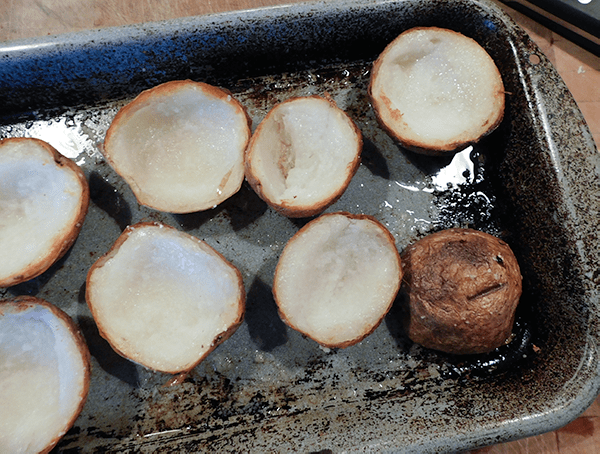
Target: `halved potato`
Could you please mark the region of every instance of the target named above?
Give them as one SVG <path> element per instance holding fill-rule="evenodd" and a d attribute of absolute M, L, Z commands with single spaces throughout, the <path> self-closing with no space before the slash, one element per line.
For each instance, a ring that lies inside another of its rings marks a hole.
<path fill-rule="evenodd" d="M 280 315 L 286 324 L 326 347 L 343 348 L 357 343 L 370 334 L 380 323 L 391 307 L 399 289 L 402 275 L 401 262 L 393 237 L 386 228 L 373 217 L 340 212 L 324 214 L 307 224 L 292 237 L 284 248 L 276 268 L 273 287 L 273 291 Z"/>
<path fill-rule="evenodd" d="M 244 178 L 244 151 L 250 138 L 250 120 L 243 106 L 226 91 L 204 83 L 186 80 L 168 82 L 143 92 L 117 113 L 106 135 L 104 145 L 104 154 L 107 160 L 129 185 L 140 204 L 165 212 L 188 213 L 213 208 L 237 192 L 240 188 Z"/>
<path fill-rule="evenodd" d="M 359 167 L 362 147 L 362 134 L 346 113 L 337 107 L 332 99 L 316 96 L 290 98 L 275 106 L 258 126 L 251 139 L 246 155 L 246 178 L 257 194 L 274 209 L 288 217 L 307 217 L 319 214 L 338 199 L 344 192 Z"/>
<path fill-rule="evenodd" d="M 507 342 L 511 335 L 517 306 L 522 292 L 522 280 L 517 260 L 507 243 L 492 235 L 472 229 L 453 228 L 427 235 L 405 249 L 402 255 L 405 288 L 408 296 L 408 314 L 405 323 L 409 339 L 428 348 L 455 354 L 473 354 L 489 352 Z"/>
<path fill-rule="evenodd" d="M 84 340 L 76 326 L 67 314 L 46 301 L 32 297 L 21 297 L 0 302 L 0 409 L 0 453 L 30 453 L 49 452 L 71 427 L 82 410 L 88 395 L 90 379 L 90 355 Z"/>
<path fill-rule="evenodd" d="M 0 141 L 0 287 L 8 287 L 31 279 L 41 274 L 65 254 L 75 241 L 80 231 L 89 206 L 89 187 L 83 171 L 72 161 L 61 154 L 46 142 L 31 138 L 12 138 Z"/>
<path fill-rule="evenodd" d="M 504 116 L 505 96 L 502 78 L 492 58 L 476 41 L 455 31 L 433 27 L 420 27 L 405 31 L 389 44 L 374 63 L 369 88 L 370 97 L 377 118 L 390 135 L 407 148 L 424 154 L 441 155 L 455 151 L 475 142 L 498 126 Z"/>
<path fill-rule="evenodd" d="M 87 276 L 86 299 L 101 334 L 119 354 L 150 369 L 170 373 L 187 372 L 196 366 L 220 343 L 229 337 L 242 322 L 245 304 L 245 292 L 240 271 L 204 241 L 165 225 L 156 223 L 140 223 L 127 228 L 117 240 L 109 252 L 99 259 L 90 269 Z"/>

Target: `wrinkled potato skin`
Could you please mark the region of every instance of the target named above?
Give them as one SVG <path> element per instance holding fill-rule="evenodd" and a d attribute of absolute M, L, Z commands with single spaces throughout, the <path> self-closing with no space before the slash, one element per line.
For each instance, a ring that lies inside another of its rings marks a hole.
<path fill-rule="evenodd" d="M 518 263 L 510 247 L 503 241 L 491 235 L 475 230 L 454 228 L 429 235 L 409 246 L 401 255 L 404 273 L 404 289 L 408 296 L 408 314 L 405 320 L 405 328 L 411 340 L 425 347 L 453 354 L 473 354 L 489 352 L 504 344 L 511 334 L 516 310 L 522 291 L 522 279 Z"/>

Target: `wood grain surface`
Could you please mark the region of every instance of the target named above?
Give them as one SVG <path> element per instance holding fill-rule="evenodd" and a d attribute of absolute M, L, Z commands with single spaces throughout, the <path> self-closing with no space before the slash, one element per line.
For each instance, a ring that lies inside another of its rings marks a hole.
<path fill-rule="evenodd" d="M 0 42 L 93 29 L 228 11 L 295 3 L 301 0 L 175 0 L 169 1 L 149 0 L 0 0 Z M 528 33 L 553 63 L 567 84 L 586 119 L 596 143 L 600 143 L 600 58 L 592 54 L 535 22 L 505 6 L 501 5 Z M 591 454 L 600 452 L 600 401 L 596 400 L 583 415 L 562 429 L 526 439 L 479 449 L 470 453 L 485 454 L 532 453 Z"/>

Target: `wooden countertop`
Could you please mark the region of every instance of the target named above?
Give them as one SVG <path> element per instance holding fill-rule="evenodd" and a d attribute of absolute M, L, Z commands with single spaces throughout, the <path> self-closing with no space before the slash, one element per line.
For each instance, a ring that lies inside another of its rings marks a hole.
<path fill-rule="evenodd" d="M 0 42 L 24 38 L 167 19 L 226 11 L 300 2 L 297 0 L 180 0 L 162 1 L 158 0 L 128 1 L 106 0 L 0 0 Z M 596 143 L 600 143 L 600 58 L 592 54 L 506 6 L 501 5 L 530 35 L 557 68 L 573 95 L 585 117 Z M 572 453 L 583 454 L 600 452 L 600 400 L 598 398 L 582 416 L 562 429 L 534 437 L 481 449 L 471 452 L 479 454 Z"/>

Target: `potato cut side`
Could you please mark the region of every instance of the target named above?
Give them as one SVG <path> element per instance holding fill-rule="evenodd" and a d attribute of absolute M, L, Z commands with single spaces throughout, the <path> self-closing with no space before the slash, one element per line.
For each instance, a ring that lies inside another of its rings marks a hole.
<path fill-rule="evenodd" d="M 454 354 L 475 354 L 489 352 L 505 344 L 511 336 L 516 310 L 522 291 L 522 280 L 518 262 L 508 244 L 492 235 L 477 230 L 454 228 L 430 234 L 411 245 L 403 252 L 404 283 L 408 299 L 408 314 L 405 323 L 409 339 L 428 348 Z"/>
<path fill-rule="evenodd" d="M 431 27 L 411 29 L 401 34 L 387 46 L 374 64 L 369 89 L 372 104 L 378 119 L 387 131 L 406 148 L 426 154 L 443 154 L 455 151 L 477 141 L 497 127 L 503 118 L 505 103 L 505 96 L 502 78 L 492 58 L 475 40 L 450 30 Z"/>
<path fill-rule="evenodd" d="M 119 354 L 150 369 L 170 373 L 186 372 L 192 369 L 220 343 L 231 335 L 242 322 L 245 304 L 245 292 L 240 272 L 221 255 L 206 243 L 190 235 L 161 224 L 140 223 L 126 229 L 108 253 L 97 261 L 88 272 L 86 298 L 100 333 Z"/>
<path fill-rule="evenodd" d="M 317 215 L 337 200 L 344 192 L 359 167 L 362 147 L 362 134 L 346 113 L 337 107 L 332 99 L 316 96 L 289 99 L 275 106 L 259 125 L 252 137 L 246 155 L 246 178 L 258 195 L 277 211 L 289 217 L 305 217 Z"/>
<path fill-rule="evenodd" d="M 377 327 L 391 307 L 399 289 L 402 273 L 400 259 L 393 237 L 386 228 L 372 217 L 339 212 L 322 215 L 306 225 L 291 238 L 282 253 L 276 268 L 273 291 L 281 318 L 291 327 L 326 347 L 346 347 L 361 341 Z"/>
<path fill-rule="evenodd" d="M 62 155 L 49 144 L 41 140 L 28 138 L 15 138 L 0 141 L 0 287 L 8 287 L 31 279 L 41 274 L 66 253 L 78 236 L 88 209 L 89 201 L 89 189 L 87 181 L 82 171 L 74 162 Z"/>
<path fill-rule="evenodd" d="M 221 89 L 207 84 L 188 80 L 168 82 L 145 91 L 118 112 L 107 133 L 104 145 L 104 153 L 108 161 L 130 186 L 139 203 L 161 211 L 177 213 L 188 213 L 213 208 L 237 192 L 240 188 L 244 178 L 244 152 L 251 134 L 248 115 L 242 105 L 228 93 Z"/>
<path fill-rule="evenodd" d="M 82 410 L 88 394 L 90 378 L 90 359 L 87 347 L 76 326 L 67 314 L 44 300 L 31 297 L 22 297 L 0 303 L 0 394 L 0 453 L 30 453 L 49 452 L 72 425 Z"/>

